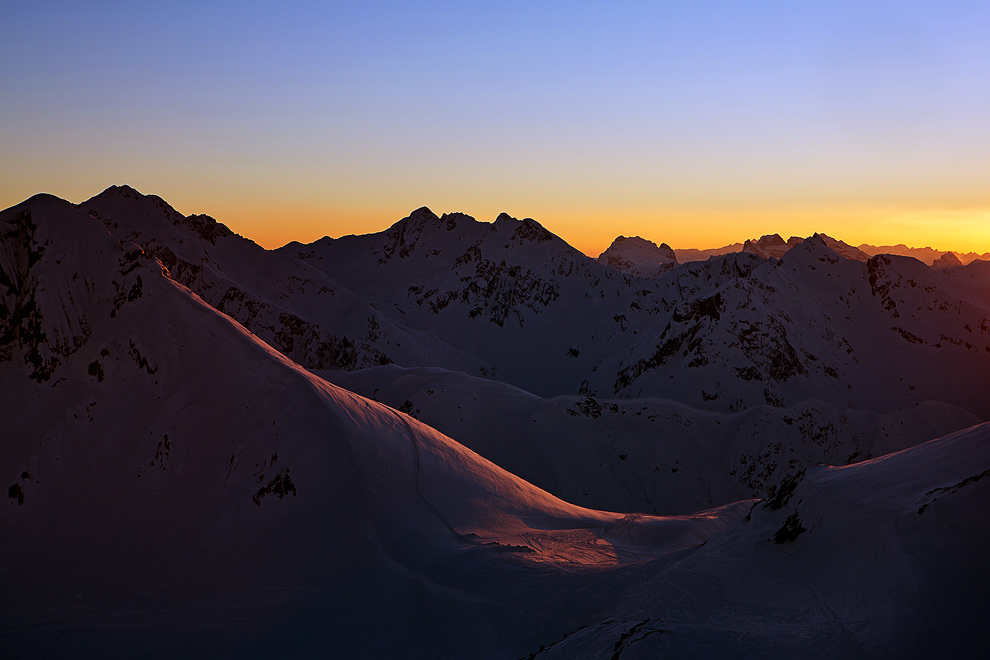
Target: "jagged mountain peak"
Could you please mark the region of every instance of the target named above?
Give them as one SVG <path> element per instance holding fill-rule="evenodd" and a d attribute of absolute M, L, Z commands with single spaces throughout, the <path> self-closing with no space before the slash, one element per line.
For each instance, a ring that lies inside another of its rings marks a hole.
<path fill-rule="evenodd" d="M 659 246 L 653 242 L 637 236 L 632 237 L 618 236 L 606 250 L 598 258 L 599 262 L 639 277 L 654 277 L 667 271 L 677 265 L 677 258 L 673 249 L 664 242 Z"/>
<path fill-rule="evenodd" d="M 424 206 L 412 211 L 409 215 L 392 225 L 385 233 L 392 236 L 409 236 L 421 234 L 444 233 L 457 230 L 470 232 L 478 230 L 485 223 L 480 223 L 472 216 L 459 212 L 444 213 L 439 216 L 428 207 Z M 328 238 L 324 241 L 333 241 Z"/>
<path fill-rule="evenodd" d="M 131 202 L 142 202 L 155 207 L 170 215 L 181 215 L 174 208 L 158 195 L 142 193 L 131 186 L 126 185 L 112 185 L 97 195 L 79 205 L 81 208 L 95 204 L 101 201 L 120 202 L 127 200 Z"/>
<path fill-rule="evenodd" d="M 546 229 L 538 222 L 531 218 L 518 219 L 505 212 L 500 212 L 491 226 L 492 230 L 497 233 L 508 230 L 512 231 L 512 238 L 519 242 L 526 242 L 530 241 L 541 242 L 551 241 L 555 238 L 560 239 Z"/>
<path fill-rule="evenodd" d="M 792 246 L 783 240 L 783 238 L 777 233 L 765 235 L 757 240 L 747 239 L 743 246 L 742 251 L 752 253 L 764 258 L 781 258 Z"/>
<path fill-rule="evenodd" d="M 960 267 L 963 265 L 960 259 L 956 255 L 951 252 L 946 252 L 932 262 L 932 267 L 938 269 L 943 269 L 956 267 Z"/>

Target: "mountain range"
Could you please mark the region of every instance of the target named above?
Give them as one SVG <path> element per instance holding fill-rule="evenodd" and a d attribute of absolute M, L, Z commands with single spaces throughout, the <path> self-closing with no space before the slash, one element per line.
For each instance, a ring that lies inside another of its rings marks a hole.
<path fill-rule="evenodd" d="M 850 258 L 871 257 L 880 254 L 888 254 L 913 257 L 928 265 L 948 255 L 959 261 L 959 265 L 966 265 L 977 260 L 990 261 L 990 252 L 980 254 L 969 252 L 940 251 L 930 247 L 912 248 L 902 244 L 878 246 L 863 244 L 855 247 L 840 241 L 836 241 L 822 234 L 822 238 L 836 251 Z M 786 241 L 778 234 L 767 234 L 758 239 L 748 239 L 743 243 L 734 243 L 719 248 L 707 249 L 673 249 L 678 263 L 706 260 L 710 257 L 743 251 L 751 251 L 765 257 L 772 256 L 779 257 L 791 247 L 802 241 L 802 237 L 792 236 Z M 616 246 L 614 241 L 610 249 Z"/>
<path fill-rule="evenodd" d="M 0 214 L 0 419 L 5 420 L 0 465 L 10 496 L 0 515 L 1 576 L 7 597 L 0 609 L 0 643 L 18 657 L 124 655 L 559 658 L 604 657 L 870 657 L 970 653 L 981 647 L 990 506 L 990 403 L 990 261 L 940 259 L 935 268 L 909 256 L 871 253 L 820 234 L 787 241 L 771 235 L 703 261 L 689 261 L 668 246 L 622 237 L 595 261 L 533 221 L 501 214 L 492 224 L 421 208 L 383 232 L 265 250 L 208 216 L 183 216 L 162 200 L 122 185 L 79 204 L 40 194 Z"/>

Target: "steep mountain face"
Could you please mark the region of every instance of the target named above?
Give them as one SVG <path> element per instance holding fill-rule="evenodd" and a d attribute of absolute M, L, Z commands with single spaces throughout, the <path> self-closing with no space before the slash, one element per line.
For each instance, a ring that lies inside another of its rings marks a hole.
<path fill-rule="evenodd" d="M 102 221 L 115 236 L 136 243 L 163 263 L 173 279 L 196 292 L 209 304 L 233 318 L 299 364 L 312 368 L 352 369 L 391 363 L 406 365 L 435 364 L 479 374 L 487 365 L 453 348 L 432 335 L 404 327 L 325 274 L 294 259 L 264 249 L 207 216 L 183 216 L 157 196 L 143 195 L 131 188 L 114 186 L 80 205 L 81 210 Z"/>
<path fill-rule="evenodd" d="M 563 502 L 487 461 L 436 431 L 396 411 L 340 389 L 306 372 L 163 274 L 161 263 L 140 249 L 112 237 L 99 222 L 54 198 L 40 196 L 0 214 L 2 271 L 9 290 L 3 299 L 4 362 L 0 363 L 0 414 L 5 424 L 0 470 L 10 484 L 7 503 L 0 508 L 0 553 L 9 559 L 0 569 L 6 595 L 0 614 L 5 649 L 16 656 L 102 650 L 108 640 L 125 653 L 201 650 L 195 632 L 197 613 L 208 607 L 212 636 L 252 654 L 276 648 L 296 654 L 342 650 L 351 656 L 420 654 L 459 657 L 519 655 L 606 611 L 615 595 L 587 593 L 587 582 L 596 573 L 608 578 L 625 565 L 694 548 L 745 514 L 746 503 L 687 517 L 632 516 L 589 510 Z M 281 620 L 286 608 L 303 609 L 307 633 L 299 637 Z M 123 636 L 107 640 L 87 627 L 87 617 L 117 623 L 107 628 Z M 393 609 L 386 637 L 379 632 L 383 606 Z M 536 579 L 547 589 L 535 599 L 528 586 Z M 454 633 L 471 637 L 479 646 L 464 647 Z M 583 568 L 570 578 L 566 566 Z"/>
<path fill-rule="evenodd" d="M 613 242 L 597 259 L 601 263 L 611 266 L 619 270 L 638 277 L 651 278 L 668 271 L 678 264 L 677 258 L 673 250 L 665 242 L 658 246 L 653 242 L 637 237 L 628 237 L 619 236 Z"/>
<path fill-rule="evenodd" d="M 10 368 L 39 383 L 49 383 L 59 367 L 87 344 L 96 324 L 105 317 L 114 318 L 123 306 L 142 297 L 149 270 L 160 276 L 160 264 L 146 259 L 138 245 L 109 241 L 103 236 L 82 232 L 59 236 L 59 229 L 37 221 L 38 216 L 67 214 L 68 203 L 48 195 L 38 195 L 23 204 L 4 211 L 0 225 L 0 286 L 7 287 L 0 295 L 0 363 L 11 363 Z"/>

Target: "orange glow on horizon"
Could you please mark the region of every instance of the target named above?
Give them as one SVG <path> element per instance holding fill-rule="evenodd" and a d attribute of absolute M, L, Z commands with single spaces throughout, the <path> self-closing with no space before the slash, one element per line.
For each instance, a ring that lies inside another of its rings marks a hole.
<path fill-rule="evenodd" d="M 777 207 L 738 210 L 693 208 L 657 210 L 639 209 L 534 209 L 532 213 L 509 213 L 516 217 L 532 217 L 586 255 L 596 258 L 619 235 L 640 237 L 676 248 L 712 249 L 774 233 L 780 234 L 785 240 L 791 236 L 805 237 L 821 232 L 852 245 L 895 245 L 901 243 L 914 248 L 930 247 L 942 251 L 990 253 L 990 208 L 930 209 L 908 210 L 892 208 L 827 207 L 805 208 Z M 212 208 L 180 209 L 183 213 L 204 212 L 266 248 L 273 249 L 292 241 L 309 243 L 325 236 L 338 237 L 350 234 L 363 234 L 383 231 L 412 211 L 414 206 L 398 212 L 382 209 L 343 209 L 304 205 L 270 208 L 219 204 Z M 499 212 L 472 213 L 470 209 L 447 209 L 429 206 L 436 213 L 463 211 L 481 221 L 492 222 Z"/>

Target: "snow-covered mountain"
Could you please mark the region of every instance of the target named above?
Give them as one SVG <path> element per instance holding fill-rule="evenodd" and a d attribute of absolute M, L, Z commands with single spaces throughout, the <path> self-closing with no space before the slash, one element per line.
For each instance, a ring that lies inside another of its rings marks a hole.
<path fill-rule="evenodd" d="M 18 657 L 40 644 L 41 655 L 68 649 L 96 650 L 103 639 L 73 629 L 89 616 L 121 617 L 137 598 L 144 609 L 118 622 L 137 649 L 182 647 L 184 630 L 211 598 L 219 637 L 244 605 L 238 594 L 251 589 L 263 609 L 318 606 L 319 628 L 299 641 L 277 620 L 229 642 L 308 652 L 350 648 L 352 653 L 401 655 L 411 649 L 451 657 L 518 655 L 593 614 L 603 615 L 614 596 L 575 593 L 585 581 L 558 572 L 569 565 L 608 575 L 619 567 L 695 547 L 745 514 L 745 502 L 687 517 L 655 517 L 599 512 L 563 503 L 412 418 L 331 385 L 304 370 L 163 274 L 162 264 L 132 244 L 115 239 L 100 223 L 59 199 L 41 195 L 1 214 L 5 359 L 0 368 L 4 430 L 0 466 L 11 482 L 9 503 L 0 509 L 0 554 L 11 559 L 0 567 L 6 598 L 0 616 L 8 650 Z M 48 636 L 53 619 L 64 628 L 60 640 L 34 640 L 33 630 Z M 540 579 L 547 592 L 534 598 L 528 586 Z M 177 602 L 195 605 L 185 616 L 173 612 Z M 478 647 L 466 646 L 454 633 L 468 635 Z M 578 599 L 563 611 L 558 599 Z"/>
<path fill-rule="evenodd" d="M 598 258 L 599 262 L 639 277 L 655 277 L 673 268 L 678 263 L 674 250 L 664 242 L 659 246 L 652 242 L 638 237 L 629 237 L 619 236 L 613 242 Z"/>
<path fill-rule="evenodd" d="M 635 300 L 638 279 L 590 259 L 530 219 L 520 221 L 503 214 L 492 223 L 479 222 L 464 214 L 446 214 L 440 217 L 423 207 L 382 233 L 333 239 L 325 238 L 309 245 L 289 244 L 277 252 L 296 257 L 322 271 L 410 327 L 436 334 L 447 343 L 494 366 L 488 375 L 541 394 L 574 392 L 604 353 L 613 350 L 607 342 L 621 334 L 626 322 L 614 312 Z"/>
<path fill-rule="evenodd" d="M 781 261 L 765 261 L 745 255 L 726 256 L 706 263 L 685 265 L 660 280 L 653 296 L 666 303 L 666 309 L 653 311 L 659 322 L 639 330 L 634 342 L 618 357 L 600 363 L 586 390 L 604 396 L 672 398 L 694 406 L 730 412 L 762 404 L 785 405 L 817 397 L 841 408 L 865 408 L 884 412 L 930 399 L 966 408 L 985 419 L 990 412 L 983 394 L 990 355 L 987 325 L 990 311 L 985 291 L 963 283 L 963 278 L 941 275 L 913 259 L 880 255 L 865 263 L 843 259 L 820 240 L 811 239 L 790 250 Z"/>
<path fill-rule="evenodd" d="M 413 328 L 435 334 L 449 344 L 492 365 L 497 379 L 538 395 L 584 394 L 608 398 L 659 397 L 714 411 L 734 412 L 762 405 L 788 406 L 818 398 L 836 407 L 886 412 L 932 400 L 962 407 L 986 420 L 990 408 L 980 392 L 990 385 L 990 333 L 981 329 L 990 317 L 990 300 L 984 292 L 908 258 L 879 255 L 866 261 L 846 258 L 828 246 L 840 244 L 819 234 L 794 244 L 778 261 L 743 252 L 681 265 L 657 278 L 635 278 L 585 257 L 532 221 L 517 221 L 503 215 L 492 225 L 463 216 L 437 216 L 423 208 L 383 233 L 322 240 L 308 246 L 291 244 L 280 250 L 306 261 Z"/>
<path fill-rule="evenodd" d="M 820 234 L 798 241 L 779 257 L 740 252 L 682 265 L 656 277 L 638 277 L 584 256 L 532 221 L 501 216 L 492 224 L 421 209 L 382 233 L 264 250 L 205 216 L 181 216 L 160 199 L 116 187 L 78 206 L 43 194 L 0 213 L 0 471 L 9 495 L 0 512 L 1 649 L 11 657 L 178 655 L 211 656 L 533 658 L 973 656 L 982 650 L 990 508 L 990 409 L 985 399 L 990 371 L 990 261 L 936 269 L 907 257 L 845 258 Z"/>
<path fill-rule="evenodd" d="M 946 252 L 940 257 L 936 259 L 932 262 L 932 267 L 936 269 L 945 269 L 961 267 L 963 264 L 955 254 L 951 252 Z"/>
<path fill-rule="evenodd" d="M 487 365 L 449 346 L 431 334 L 407 328 L 320 271 L 297 260 L 264 249 L 205 215 L 182 216 L 158 196 L 144 195 L 127 186 L 114 186 L 81 204 L 79 208 L 103 222 L 114 235 L 141 245 L 149 254 L 159 259 L 174 280 L 195 291 L 212 306 L 227 314 L 299 364 L 312 368 L 350 369 L 393 363 L 409 366 L 431 364 L 476 373 L 489 370 Z"/>

